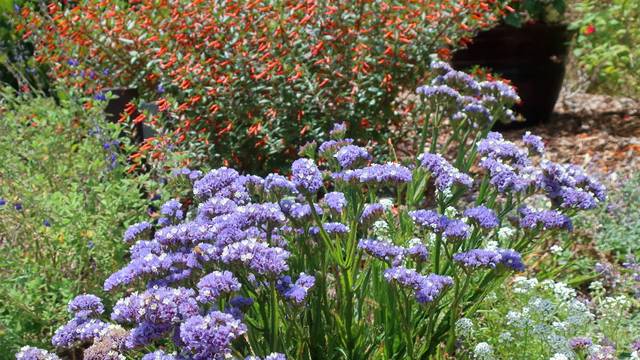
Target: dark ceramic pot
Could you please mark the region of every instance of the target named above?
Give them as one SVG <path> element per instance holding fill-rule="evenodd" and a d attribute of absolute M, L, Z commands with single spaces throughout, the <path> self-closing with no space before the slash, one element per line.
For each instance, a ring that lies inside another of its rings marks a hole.
<path fill-rule="evenodd" d="M 107 121 L 114 123 L 118 121 L 121 115 L 125 112 L 125 108 L 128 103 L 138 98 L 139 94 L 137 88 L 118 88 L 114 89 L 107 89 L 103 92 L 111 92 L 115 97 L 109 100 L 105 109 L 105 114 Z M 136 130 L 135 135 L 135 142 L 141 142 L 145 139 L 154 135 L 153 130 L 149 127 L 141 123 L 135 125 Z M 144 104 L 138 105 L 146 110 L 154 111 L 155 104 L 152 103 L 148 104 Z M 139 112 L 136 110 L 131 116 L 134 118 L 138 116 Z"/>
<path fill-rule="evenodd" d="M 515 124 L 515 126 L 525 126 L 537 124 L 546 121 L 550 118 L 559 95 L 564 77 L 570 35 L 565 25 L 533 24 L 525 24 L 520 28 L 504 25 L 479 33 L 469 47 L 454 53 L 452 63 L 453 67 L 460 70 L 469 68 L 476 65 L 488 68 L 503 77 L 510 80 L 517 90 L 522 100 L 514 109 L 526 119 L 525 123 Z"/>

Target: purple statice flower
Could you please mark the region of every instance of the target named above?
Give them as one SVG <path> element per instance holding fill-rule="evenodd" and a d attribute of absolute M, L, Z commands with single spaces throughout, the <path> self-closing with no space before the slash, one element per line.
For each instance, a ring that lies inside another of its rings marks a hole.
<path fill-rule="evenodd" d="M 278 275 L 288 270 L 287 260 L 291 254 L 287 251 L 278 247 L 271 247 L 265 243 L 259 242 L 255 239 L 247 239 L 228 245 L 224 248 L 220 257 L 222 262 L 228 264 L 237 263 L 246 266 L 252 271 L 257 274 L 265 276 L 271 276 Z"/>
<path fill-rule="evenodd" d="M 481 140 L 476 147 L 479 154 L 492 159 L 508 160 L 519 166 L 525 166 L 529 165 L 530 161 L 526 150 L 522 149 L 513 143 L 504 139 L 501 133 L 494 132 L 490 132 L 485 139 Z"/>
<path fill-rule="evenodd" d="M 421 228 L 427 230 L 437 233 L 442 233 L 447 227 L 449 221 L 447 217 L 439 214 L 432 210 L 419 209 L 421 210 L 410 211 L 409 215 L 415 224 Z"/>
<path fill-rule="evenodd" d="M 483 267 L 495 268 L 502 260 L 502 256 L 496 251 L 485 249 L 473 249 L 466 252 L 454 254 L 453 256 L 453 260 L 458 263 L 462 266 L 469 269 L 473 269 Z"/>
<path fill-rule="evenodd" d="M 154 352 L 146 354 L 140 359 L 143 360 L 179 360 L 179 358 L 175 356 L 177 355 L 168 354 L 162 350 L 158 350 Z"/>
<path fill-rule="evenodd" d="M 199 308 L 195 298 L 195 291 L 191 289 L 181 287 L 177 288 L 155 286 L 148 289 L 142 294 L 135 293 L 125 298 L 118 300 L 112 312 L 111 317 L 112 320 L 120 323 L 140 323 L 145 322 L 159 325 L 174 324 L 195 314 L 199 313 Z"/>
<path fill-rule="evenodd" d="M 346 234 L 350 231 L 349 227 L 339 222 L 329 222 L 322 225 L 325 232 L 330 235 L 339 235 Z M 320 229 L 315 226 L 309 230 L 312 235 L 317 235 L 320 233 Z"/>
<path fill-rule="evenodd" d="M 280 209 L 279 204 L 266 202 L 264 203 L 256 204 L 252 203 L 244 206 L 237 207 L 235 214 L 239 215 L 244 223 L 254 226 L 266 225 L 271 226 L 278 226 L 282 225 L 286 222 L 286 218 Z"/>
<path fill-rule="evenodd" d="M 202 303 L 212 303 L 218 300 L 221 295 L 231 294 L 232 293 L 240 290 L 241 285 L 234 275 L 228 271 L 213 271 L 213 272 L 201 278 L 197 285 L 198 291 L 198 296 L 195 298 Z"/>
<path fill-rule="evenodd" d="M 596 180 L 586 175 L 583 170 L 576 166 L 570 165 L 562 165 L 547 161 L 541 164 L 542 172 L 538 179 L 538 185 L 554 203 L 559 204 L 561 207 L 579 209 L 589 209 L 593 208 L 606 199 L 606 190 L 604 186 Z"/>
<path fill-rule="evenodd" d="M 64 325 L 57 329 L 52 338 L 52 345 L 60 349 L 71 349 L 86 344 L 90 343 L 102 333 L 109 325 L 101 320 L 93 319 L 74 318 Z"/>
<path fill-rule="evenodd" d="M 301 158 L 293 162 L 291 169 L 292 175 L 292 181 L 298 190 L 304 193 L 311 194 L 317 193 L 323 185 L 322 174 L 312 159 Z"/>
<path fill-rule="evenodd" d="M 184 213 L 182 209 L 182 205 L 177 199 L 173 199 L 168 201 L 161 206 L 160 213 L 165 216 L 172 218 L 179 221 L 184 219 Z"/>
<path fill-rule="evenodd" d="M 101 315 L 104 311 L 104 307 L 100 298 L 94 295 L 90 294 L 84 294 L 75 297 L 68 305 L 68 310 L 74 317 L 81 318 L 87 318 Z"/>
<path fill-rule="evenodd" d="M 236 170 L 225 167 L 221 167 L 208 173 L 198 180 L 194 182 L 193 189 L 193 194 L 198 198 L 204 200 L 210 198 L 219 193 L 226 193 L 229 188 L 233 188 L 233 184 L 240 176 Z"/>
<path fill-rule="evenodd" d="M 430 64 L 430 70 L 434 72 L 437 75 L 443 75 L 449 72 L 454 71 L 452 67 L 446 62 L 440 61 L 435 61 Z"/>
<path fill-rule="evenodd" d="M 60 358 L 56 355 L 45 350 L 29 346 L 23 346 L 20 350 L 16 355 L 16 360 L 59 360 Z"/>
<path fill-rule="evenodd" d="M 295 203 L 291 205 L 289 212 L 289 216 L 294 219 L 299 221 L 303 221 L 311 219 L 313 214 L 312 213 L 310 204 L 303 204 Z M 323 216 L 323 212 L 322 208 L 316 204 L 314 204 L 314 208 L 318 216 Z"/>
<path fill-rule="evenodd" d="M 424 276 L 420 274 L 414 269 L 409 269 L 402 266 L 397 266 L 385 270 L 383 275 L 386 281 L 392 284 L 396 283 L 401 286 L 414 289 L 417 289 L 424 277 Z"/>
<path fill-rule="evenodd" d="M 342 192 L 330 192 L 325 195 L 323 200 L 326 205 L 332 212 L 336 214 L 340 214 L 347 204 L 347 200 Z"/>
<path fill-rule="evenodd" d="M 347 126 L 345 122 L 341 122 L 343 123 L 335 123 L 333 127 L 330 131 L 329 134 L 332 139 L 341 139 L 345 135 L 347 130 Z"/>
<path fill-rule="evenodd" d="M 237 208 L 237 205 L 234 201 L 227 198 L 223 198 L 215 196 L 200 205 L 198 211 L 198 218 L 203 219 L 212 219 L 218 216 L 235 212 Z"/>
<path fill-rule="evenodd" d="M 402 258 L 405 253 L 405 249 L 403 247 L 395 245 L 389 242 L 371 239 L 363 239 L 359 241 L 358 248 L 362 250 L 368 254 L 378 259 L 389 262 L 393 261 L 394 263 L 398 262 Z"/>
<path fill-rule="evenodd" d="M 74 67 L 79 65 L 79 61 L 76 59 L 72 58 L 67 61 L 68 65 Z"/>
<path fill-rule="evenodd" d="M 420 242 L 418 238 L 411 240 L 408 247 L 406 250 L 406 256 L 412 259 L 417 262 L 423 262 L 428 260 L 429 254 L 428 250 L 426 246 Z"/>
<path fill-rule="evenodd" d="M 534 176 L 528 175 L 534 171 L 532 167 L 516 167 L 503 163 L 502 160 L 489 157 L 481 160 L 479 164 L 479 167 L 488 171 L 490 178 L 490 184 L 494 186 L 500 193 L 504 193 L 512 191 L 519 192 L 524 192 L 530 188 L 535 182 Z"/>
<path fill-rule="evenodd" d="M 156 324 L 148 322 L 142 322 L 131 329 L 124 341 L 124 349 L 134 349 L 150 345 L 154 341 L 166 336 L 168 332 L 172 330 L 174 326 L 170 324 Z"/>
<path fill-rule="evenodd" d="M 452 240 L 462 240 L 467 239 L 470 235 L 469 226 L 464 222 L 460 220 L 456 219 L 452 219 L 447 221 L 446 227 L 443 233 L 446 238 Z"/>
<path fill-rule="evenodd" d="M 372 204 L 366 204 L 363 210 L 359 220 L 360 224 L 370 224 L 374 222 L 383 215 L 385 210 L 383 205 L 378 203 L 374 203 Z"/>
<path fill-rule="evenodd" d="M 498 253 L 499 253 L 501 257 L 500 264 L 515 271 L 521 272 L 525 270 L 525 266 L 522 260 L 521 254 L 514 250 L 510 249 L 498 249 Z"/>
<path fill-rule="evenodd" d="M 348 139 L 334 140 L 329 140 L 323 143 L 318 147 L 318 151 L 320 155 L 325 156 L 331 156 L 342 147 L 353 143 L 355 140 L 347 138 Z"/>
<path fill-rule="evenodd" d="M 454 89 L 446 85 L 424 85 L 426 86 L 421 86 L 416 89 L 416 93 L 424 96 L 427 101 L 449 111 L 453 111 L 461 103 L 462 97 L 460 93 Z"/>
<path fill-rule="evenodd" d="M 619 358 L 616 355 L 616 350 L 614 346 L 610 345 L 601 345 L 587 356 L 587 360 L 615 360 Z"/>
<path fill-rule="evenodd" d="M 523 142 L 528 148 L 530 152 L 539 155 L 544 155 L 544 143 L 541 137 L 536 135 L 531 134 L 528 130 L 522 137 Z"/>
<path fill-rule="evenodd" d="M 367 151 L 367 150 L 361 147 L 353 145 L 346 145 L 337 151 L 334 156 L 337 160 L 340 166 L 344 169 L 352 169 L 362 165 L 366 164 L 367 161 L 371 160 L 371 157 Z"/>
<path fill-rule="evenodd" d="M 191 317 L 181 324 L 180 329 L 180 338 L 184 345 L 184 349 L 189 352 L 194 360 L 198 360 L 225 359 L 231 352 L 231 345 L 234 340 L 246 333 L 247 329 L 243 323 L 229 314 L 217 311 L 214 311 L 206 315 L 196 315 Z"/>
<path fill-rule="evenodd" d="M 18 202 L 14 203 L 14 209 L 17 211 L 22 211 L 23 207 L 22 203 Z"/>
<path fill-rule="evenodd" d="M 461 172 L 447 161 L 440 154 L 424 153 L 419 158 L 422 167 L 426 168 L 432 175 L 435 179 L 435 183 L 438 190 L 443 191 L 449 189 L 454 185 L 459 185 L 468 188 L 472 187 L 473 181 L 471 177 Z"/>
<path fill-rule="evenodd" d="M 475 101 L 466 105 L 462 109 L 462 113 L 464 113 L 467 117 L 471 119 L 477 123 L 484 125 L 489 125 L 493 123 L 493 117 L 488 109 L 480 102 Z"/>
<path fill-rule="evenodd" d="M 287 359 L 285 355 L 280 353 L 272 353 L 266 356 L 267 357 L 262 358 L 258 356 L 249 356 L 244 359 L 247 360 L 285 360 Z"/>
<path fill-rule="evenodd" d="M 517 93 L 513 87 L 501 81 L 484 81 L 479 83 L 481 93 L 487 95 L 492 96 L 509 106 L 520 102 L 520 98 Z"/>
<path fill-rule="evenodd" d="M 453 281 L 450 277 L 433 274 L 425 276 L 418 273 L 413 269 L 408 269 L 402 266 L 398 266 L 385 270 L 384 276 L 387 281 L 392 284 L 398 284 L 399 286 L 409 288 L 413 290 L 417 301 L 420 303 L 427 303 L 435 301 L 443 292 L 447 287 L 453 284 Z"/>
<path fill-rule="evenodd" d="M 491 229 L 497 227 L 499 224 L 499 220 L 495 214 L 492 210 L 483 205 L 482 205 L 468 209 L 464 212 L 464 216 L 468 217 L 470 219 L 476 224 L 482 228 L 487 229 Z"/>
<path fill-rule="evenodd" d="M 638 352 L 640 352 L 640 338 L 639 338 L 632 342 L 631 347 L 632 350 Z"/>
<path fill-rule="evenodd" d="M 460 71 L 452 70 L 443 75 L 437 76 L 433 81 L 433 85 L 447 85 L 456 88 L 465 93 L 475 96 L 479 95 L 481 89 L 479 85 L 472 76 L 464 72 Z"/>
<path fill-rule="evenodd" d="M 442 294 L 445 289 L 453 284 L 453 281 L 452 277 L 435 274 L 429 274 L 431 275 L 424 276 L 420 284 L 415 293 L 415 297 L 418 302 L 423 304 L 433 302 L 439 298 Z"/>
<path fill-rule="evenodd" d="M 95 100 L 100 101 L 106 101 L 107 99 L 106 94 L 105 96 L 104 92 L 97 92 L 93 97 Z"/>
<path fill-rule="evenodd" d="M 307 296 L 311 288 L 313 288 L 315 284 L 315 277 L 301 272 L 298 279 L 295 283 L 291 283 L 291 279 L 287 277 L 289 281 L 285 281 L 279 290 L 286 299 L 291 301 L 294 303 L 299 305 L 304 303 Z"/>
<path fill-rule="evenodd" d="M 261 192 L 264 188 L 265 183 L 265 179 L 261 177 L 254 175 L 244 175 L 246 176 L 242 176 L 242 182 L 247 189 L 256 194 Z"/>
<path fill-rule="evenodd" d="M 43 226 L 47 227 L 51 227 L 51 221 L 50 223 L 49 219 L 44 219 L 43 222 Z"/>
<path fill-rule="evenodd" d="M 360 183 L 369 184 L 380 184 L 397 185 L 411 182 L 412 178 L 411 170 L 399 164 L 390 162 L 385 164 L 374 164 L 364 168 L 357 170 L 357 177 Z"/>
<path fill-rule="evenodd" d="M 2 206 L 6 205 L 6 200 L 2 198 L 0 198 L 0 206 Z"/>
<path fill-rule="evenodd" d="M 297 193 L 295 185 L 285 177 L 281 175 L 272 173 L 266 176 L 264 182 L 264 188 L 266 192 L 278 195 L 287 194 L 293 194 Z"/>
<path fill-rule="evenodd" d="M 131 243 L 136 240 L 146 231 L 151 230 L 151 224 L 145 221 L 143 222 L 137 223 L 130 226 L 125 232 L 124 237 L 124 241 L 127 243 Z"/>
<path fill-rule="evenodd" d="M 521 228 L 528 229 L 534 229 L 539 227 L 544 230 L 559 229 L 564 229 L 571 231 L 573 227 L 571 220 L 569 217 L 556 210 L 544 210 L 536 211 L 522 206 L 519 210 L 520 216 L 519 223 Z"/>
<path fill-rule="evenodd" d="M 161 244 L 156 241 L 152 240 L 151 241 L 145 240 L 138 240 L 129 250 L 132 259 L 142 258 L 149 254 L 153 254 L 158 255 L 162 254 L 163 250 Z"/>
<path fill-rule="evenodd" d="M 569 340 L 569 345 L 572 350 L 576 351 L 585 350 L 589 348 L 593 344 L 591 339 L 587 337 L 575 337 Z"/>

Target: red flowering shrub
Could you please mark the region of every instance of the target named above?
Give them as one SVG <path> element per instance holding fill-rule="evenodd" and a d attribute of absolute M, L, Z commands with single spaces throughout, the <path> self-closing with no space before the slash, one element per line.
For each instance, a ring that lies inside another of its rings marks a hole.
<path fill-rule="evenodd" d="M 382 139 L 389 125 L 400 121 L 390 105 L 400 90 L 415 88 L 423 77 L 433 53 L 447 57 L 451 48 L 465 44 L 475 31 L 493 25 L 501 15 L 504 3 L 499 0 L 416 0 L 399 2 L 370 0 L 346 1 L 289 1 L 263 0 L 249 1 L 159 0 L 127 1 L 85 0 L 75 7 L 63 9 L 55 3 L 49 4 L 47 17 L 29 8 L 22 9 L 24 37 L 35 41 L 37 59 L 50 65 L 55 78 L 81 88 L 89 95 L 101 96 L 100 92 L 112 87 L 137 87 L 144 101 L 155 102 L 158 111 L 144 111 L 132 121 L 143 122 L 158 129 L 158 136 L 147 140 L 135 158 L 162 157 L 163 145 L 187 143 L 215 166 L 230 161 L 246 169 L 271 169 L 296 153 L 296 147 L 321 135 L 336 121 L 348 121 L 351 136 Z M 133 104 L 127 110 L 133 114 Z"/>

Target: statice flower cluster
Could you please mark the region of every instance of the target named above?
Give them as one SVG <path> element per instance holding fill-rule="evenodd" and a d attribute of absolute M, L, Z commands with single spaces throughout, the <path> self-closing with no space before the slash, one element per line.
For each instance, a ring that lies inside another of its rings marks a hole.
<path fill-rule="evenodd" d="M 187 199 L 171 199 L 160 208 L 160 219 L 131 225 L 123 239 L 130 245 L 127 264 L 104 280 L 104 291 L 123 293 L 110 312 L 111 325 L 98 318 L 105 310 L 98 298 L 82 294 L 68 305 L 74 319 L 55 333 L 53 344 L 59 349 L 92 348 L 91 354 L 101 354 L 109 348 L 119 354 L 147 352 L 142 359 L 222 359 L 244 357 L 251 359 L 284 359 L 283 351 L 292 358 L 311 358 L 313 353 L 337 348 L 357 352 L 380 348 L 375 344 L 356 345 L 370 338 L 366 331 L 380 338 L 382 325 L 375 323 L 388 304 L 394 304 L 411 336 L 388 333 L 400 353 L 393 358 L 429 358 L 440 343 L 455 345 L 455 339 L 444 340 L 465 310 L 474 308 L 476 285 L 495 286 L 510 271 L 524 271 L 523 254 L 531 250 L 541 232 L 570 229 L 573 210 L 591 207 L 577 204 L 569 194 L 586 193 L 600 200 L 605 194 L 599 183 L 572 168 L 537 161 L 544 149 L 541 139 L 528 133 L 523 140 L 528 150 L 505 140 L 499 133 L 489 133 L 452 161 L 432 151 L 422 150 L 419 158 L 379 162 L 357 140 L 344 138 L 348 129 L 340 123 L 331 131 L 332 139 L 304 149 L 304 157 L 294 161 L 290 170 L 259 177 L 223 167 L 202 174 L 186 169 L 176 173 L 189 178 L 192 190 Z M 450 117 L 452 121 L 479 129 L 510 117 L 502 107 L 519 101 L 513 89 L 499 82 L 481 82 L 442 63 L 433 64 L 438 76 L 431 84 L 417 89 L 434 112 L 433 118 Z M 552 208 L 533 208 L 534 196 L 551 198 Z M 474 163 L 481 169 L 479 179 L 471 176 Z M 390 354 L 375 353 L 370 357 L 385 357 Z M 424 353 L 409 355 L 410 348 Z M 333 352 L 326 357 L 345 357 Z M 409 341 L 427 342 L 417 346 Z"/>

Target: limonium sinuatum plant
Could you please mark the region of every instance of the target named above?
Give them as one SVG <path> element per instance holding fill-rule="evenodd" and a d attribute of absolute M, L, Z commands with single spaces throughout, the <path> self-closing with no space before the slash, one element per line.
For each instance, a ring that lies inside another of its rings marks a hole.
<path fill-rule="evenodd" d="M 193 201 L 173 201 L 163 207 L 163 221 L 134 225 L 126 232 L 125 241 L 131 244 L 129 264 L 105 280 L 105 291 L 123 293 L 111 312 L 110 321 L 126 331 L 114 351 L 120 354 L 145 354 L 143 359 L 220 359 L 224 358 L 309 359 L 417 359 L 445 353 L 455 354 L 457 320 L 472 316 L 485 296 L 515 273 L 525 271 L 526 254 L 556 232 L 572 230 L 571 218 L 577 211 L 592 208 L 605 198 L 603 187 L 577 167 L 556 164 L 543 159 L 544 145 L 539 137 L 526 133 L 522 148 L 489 130 L 494 123 L 511 117 L 506 109 L 519 99 L 512 88 L 500 82 L 480 82 L 439 62 L 432 67 L 441 74 L 431 83 L 418 89 L 426 115 L 418 139 L 419 156 L 405 161 L 378 163 L 369 150 L 355 145 L 352 139 L 344 138 L 345 127 L 337 123 L 329 141 L 305 147 L 287 175 L 272 174 L 262 177 L 241 174 L 225 166 L 205 174 L 177 171 L 191 180 Z M 75 318 L 57 332 L 53 342 L 59 351 L 74 347 L 95 347 L 114 326 L 96 318 L 103 309 L 93 297 L 76 298 L 70 307 Z M 452 129 L 446 146 L 435 144 L 444 123 Z"/>

